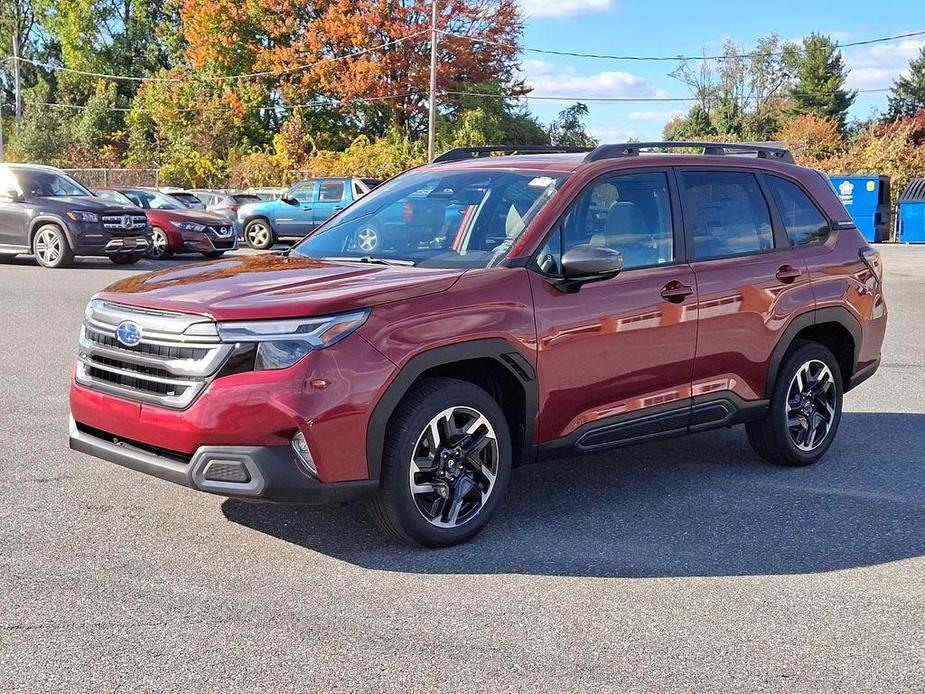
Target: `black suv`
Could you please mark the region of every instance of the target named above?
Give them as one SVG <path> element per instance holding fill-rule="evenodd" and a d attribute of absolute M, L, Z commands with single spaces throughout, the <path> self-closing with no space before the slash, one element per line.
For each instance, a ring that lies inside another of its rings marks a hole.
<path fill-rule="evenodd" d="M 151 229 L 144 211 L 134 207 L 116 206 L 97 197 L 62 171 L 46 166 L 20 164 L 0 164 L 0 259 L 20 254 L 33 254 L 41 265 L 52 268 L 65 267 L 71 263 L 75 255 L 107 256 L 116 264 L 125 265 L 138 262 L 150 242 Z"/>

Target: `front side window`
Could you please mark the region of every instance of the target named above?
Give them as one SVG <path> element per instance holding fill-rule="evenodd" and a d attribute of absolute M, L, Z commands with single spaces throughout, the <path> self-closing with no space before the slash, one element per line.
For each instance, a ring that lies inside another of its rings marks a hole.
<path fill-rule="evenodd" d="M 159 209 L 174 210 L 186 209 L 186 206 L 182 203 L 169 196 L 156 191 L 142 190 L 123 190 L 122 193 L 136 205 L 144 209 L 161 210 Z"/>
<path fill-rule="evenodd" d="M 825 240 L 829 233 L 829 222 L 799 186 L 790 181 L 771 175 L 766 175 L 767 182 L 789 238 L 792 245 L 796 246 L 820 242 Z"/>
<path fill-rule="evenodd" d="M 752 173 L 713 171 L 683 171 L 683 205 L 692 248 L 690 253 L 694 259 L 698 260 L 761 252 L 775 248 L 769 209 L 756 178 Z"/>
<path fill-rule="evenodd" d="M 320 183 L 319 194 L 319 202 L 338 202 L 342 200 L 344 192 L 344 183 L 341 181 L 328 181 Z"/>
<path fill-rule="evenodd" d="M 287 199 L 292 199 L 297 201 L 300 203 L 311 203 L 315 186 L 314 182 L 306 182 L 297 184 L 290 188 L 283 197 Z"/>
<path fill-rule="evenodd" d="M 91 192 L 69 177 L 53 171 L 37 170 L 19 170 L 15 172 L 21 189 L 25 195 L 41 197 L 53 197 L 66 196 L 79 197 L 92 196 Z"/>
<path fill-rule="evenodd" d="M 323 225 L 293 249 L 294 256 L 405 263 L 429 267 L 487 267 L 499 263 L 565 179 L 565 174 L 536 171 L 492 169 L 442 172 L 432 169 L 408 172 L 377 187 Z"/>
<path fill-rule="evenodd" d="M 665 172 L 653 172 L 608 176 L 593 182 L 578 196 L 538 254 L 535 263 L 539 270 L 548 274 L 558 274 L 562 254 L 575 246 L 587 244 L 617 250 L 623 255 L 624 270 L 670 263 L 675 259 L 668 182 Z"/>

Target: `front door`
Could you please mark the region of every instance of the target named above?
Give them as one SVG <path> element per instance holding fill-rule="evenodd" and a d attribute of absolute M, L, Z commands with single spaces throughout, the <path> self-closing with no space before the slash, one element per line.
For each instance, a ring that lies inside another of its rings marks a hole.
<path fill-rule="evenodd" d="M 278 207 L 275 217 L 276 227 L 275 232 L 281 236 L 301 236 L 309 232 L 313 227 L 313 209 L 316 186 L 315 181 L 305 181 L 292 187 L 283 200 L 277 202 Z"/>
<path fill-rule="evenodd" d="M 648 171 L 606 175 L 590 183 L 560 220 L 533 261 L 531 274 L 538 338 L 538 373 L 541 401 L 538 435 L 539 443 L 566 443 L 587 451 L 623 442 L 644 440 L 671 431 L 684 431 L 688 424 L 697 323 L 694 273 L 684 261 L 680 246 L 683 241 L 677 205 L 672 202 L 673 181 L 668 171 Z M 614 279 L 586 284 L 574 293 L 566 293 L 557 287 L 561 257 L 567 250 L 582 243 L 618 249 L 624 257 L 624 269 Z"/>
<path fill-rule="evenodd" d="M 805 263 L 793 250 L 774 207 L 769 204 L 770 194 L 762 174 L 747 170 L 690 169 L 678 172 L 687 236 L 688 257 L 695 274 L 699 296 L 699 329 L 692 391 L 696 399 L 732 397 L 733 405 L 765 399 L 769 358 L 789 321 L 797 311 L 813 306 L 814 302 Z"/>

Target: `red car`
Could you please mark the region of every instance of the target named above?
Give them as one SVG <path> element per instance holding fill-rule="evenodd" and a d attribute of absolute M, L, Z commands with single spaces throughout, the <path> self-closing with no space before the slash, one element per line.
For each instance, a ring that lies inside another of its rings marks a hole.
<path fill-rule="evenodd" d="M 99 197 L 122 204 L 143 208 L 152 227 L 152 239 L 146 250 L 146 256 L 156 260 L 167 260 L 176 253 L 199 253 L 208 258 L 217 258 L 237 247 L 237 239 L 232 222 L 218 214 L 189 208 L 178 200 L 155 189 L 143 188 L 98 188 L 93 191 Z"/>
<path fill-rule="evenodd" d="M 88 304 L 70 396 L 72 448 L 194 489 L 244 499 L 325 504 L 365 498 L 383 528 L 418 545 L 445 546 L 469 539 L 499 508 L 514 466 L 742 423 L 757 454 L 778 465 L 814 464 L 830 447 L 838 429 L 844 394 L 877 370 L 887 318 L 879 254 L 865 242 L 823 174 L 795 166 L 785 150 L 749 145 L 700 144 L 704 154 L 650 154 L 680 143 L 603 145 L 592 151 L 491 156 L 514 148 L 456 149 L 373 190 L 283 255 L 266 254 L 130 277 L 97 294 Z M 428 224 L 388 225 L 409 202 L 424 200 L 445 210 Z M 363 232 L 375 225 L 381 234 L 375 255 L 363 250 Z"/>

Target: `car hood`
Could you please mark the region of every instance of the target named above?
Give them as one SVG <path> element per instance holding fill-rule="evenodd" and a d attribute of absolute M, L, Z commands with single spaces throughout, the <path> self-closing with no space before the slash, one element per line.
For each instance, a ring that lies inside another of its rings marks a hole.
<path fill-rule="evenodd" d="M 184 221 L 188 221 L 206 225 L 228 225 L 229 223 L 226 217 L 207 211 L 191 209 L 175 210 L 166 210 L 162 209 L 158 210 L 149 209 L 145 211 L 151 219 L 161 219 L 179 222 Z"/>
<path fill-rule="evenodd" d="M 272 254 L 262 254 L 178 267 L 130 277 L 113 284 L 98 295 L 103 300 L 151 309 L 194 313 L 209 316 L 217 320 L 246 320 L 303 317 L 348 311 L 439 292 L 448 289 L 465 271 L 454 269 L 429 269 L 356 263 L 331 262 Z"/>
<path fill-rule="evenodd" d="M 95 212 L 112 211 L 119 214 L 138 213 L 145 212 L 136 206 L 124 206 L 93 196 L 28 196 L 27 200 L 38 207 L 45 209 L 64 210 L 64 211 L 73 210 L 91 211 Z"/>

